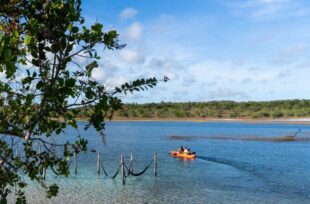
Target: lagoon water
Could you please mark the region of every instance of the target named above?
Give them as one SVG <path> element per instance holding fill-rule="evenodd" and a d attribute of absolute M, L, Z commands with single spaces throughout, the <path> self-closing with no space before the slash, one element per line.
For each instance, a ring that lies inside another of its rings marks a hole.
<path fill-rule="evenodd" d="M 292 135 L 301 127 L 301 133 L 296 137 L 310 137 L 310 126 L 293 124 L 251 124 L 231 122 L 210 122 L 206 123 L 192 122 L 107 122 L 106 127 L 106 144 L 102 143 L 100 138 L 94 130 L 83 132 L 83 122 L 80 122 L 80 133 L 89 140 L 89 148 L 102 152 L 103 165 L 107 168 L 108 174 L 113 174 L 119 165 L 121 152 L 125 155 L 127 163 L 131 152 L 133 154 L 134 170 L 138 172 L 144 168 L 151 160 L 154 152 L 158 152 L 158 178 L 154 177 L 152 168 L 140 177 L 128 177 L 124 186 L 122 185 L 120 175 L 115 180 L 96 174 L 96 153 L 79 154 L 78 161 L 78 176 L 72 175 L 68 178 L 57 180 L 61 188 L 58 197 L 48 200 L 38 185 L 34 184 L 28 187 L 28 203 L 166 203 L 295 203 L 310 203 L 310 142 L 284 142 L 229 140 L 223 140 L 207 139 L 214 137 L 278 137 L 288 135 Z M 181 145 L 186 146 L 197 152 L 198 158 L 194 160 L 183 160 L 168 156 L 169 149 L 176 149 Z M 76 130 L 68 129 L 66 134 L 70 139 L 77 135 Z M 169 136 L 191 136 L 186 140 L 173 140 Z M 53 179 L 50 174 L 49 181 Z"/>

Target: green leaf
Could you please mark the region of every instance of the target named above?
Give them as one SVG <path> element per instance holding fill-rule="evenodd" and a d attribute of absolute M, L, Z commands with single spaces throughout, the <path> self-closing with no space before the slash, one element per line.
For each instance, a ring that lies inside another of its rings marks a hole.
<path fill-rule="evenodd" d="M 39 81 L 36 86 L 37 89 L 41 89 L 43 85 L 43 82 L 41 81 Z"/>
<path fill-rule="evenodd" d="M 68 30 L 71 31 L 72 31 L 73 26 L 71 22 L 68 27 Z"/>
<path fill-rule="evenodd" d="M 33 36 L 27 35 L 26 36 L 24 42 L 27 46 L 28 45 L 31 43 L 32 37 Z"/>
<path fill-rule="evenodd" d="M 6 61 L 9 61 L 11 57 L 11 49 L 5 49 L 4 53 L 4 57 Z"/>
<path fill-rule="evenodd" d="M 7 61 L 6 64 L 7 67 L 6 72 L 6 78 L 11 78 L 14 74 L 16 70 L 16 68 L 15 64 L 10 61 Z"/>
<path fill-rule="evenodd" d="M 73 27 L 71 28 L 73 29 L 71 29 L 73 33 L 77 33 L 79 30 L 79 28 L 75 26 Z"/>
<path fill-rule="evenodd" d="M 59 188 L 58 185 L 54 184 L 50 186 L 49 187 L 49 188 L 47 192 L 47 197 L 50 198 L 57 195 L 58 193 Z"/>
<path fill-rule="evenodd" d="M 18 39 L 19 37 L 19 32 L 16 30 L 14 30 L 13 33 L 14 38 Z"/>
<path fill-rule="evenodd" d="M 56 43 L 55 43 L 51 45 L 51 50 L 53 53 L 57 53 L 59 51 L 60 47 L 60 45 Z"/>

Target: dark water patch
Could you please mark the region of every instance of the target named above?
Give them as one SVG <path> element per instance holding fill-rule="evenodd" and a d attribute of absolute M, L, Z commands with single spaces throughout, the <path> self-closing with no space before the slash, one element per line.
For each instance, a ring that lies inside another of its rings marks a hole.
<path fill-rule="evenodd" d="M 260 175 L 257 171 L 257 169 L 253 166 L 245 162 L 244 162 L 229 160 L 221 158 L 209 157 L 197 155 L 196 158 L 199 159 L 211 162 L 213 162 L 221 164 L 230 166 L 239 170 L 248 172 L 249 173 L 254 174 L 258 176 Z"/>
<path fill-rule="evenodd" d="M 189 141 L 197 139 L 199 139 L 199 137 L 189 136 L 178 136 L 174 135 L 172 136 L 168 136 L 168 140 L 178 140 L 185 141 Z"/>
<path fill-rule="evenodd" d="M 232 140 L 249 141 L 254 141 L 271 142 L 309 142 L 310 140 L 310 138 L 308 137 L 298 137 L 292 136 L 288 135 L 290 136 L 271 137 L 256 137 L 258 136 L 250 137 L 219 137 L 221 136 L 215 137 L 217 136 L 209 138 L 211 139 L 224 140 Z"/>
<path fill-rule="evenodd" d="M 299 137 L 288 135 L 284 136 L 270 137 L 248 136 L 247 137 L 225 136 L 177 136 L 173 135 L 175 136 L 168 136 L 167 139 L 170 140 L 190 141 L 199 140 L 229 140 L 244 141 L 248 141 L 275 142 L 310 142 L 310 137 Z"/>
<path fill-rule="evenodd" d="M 202 160 L 216 163 L 229 166 L 239 170 L 250 174 L 258 179 L 260 179 L 265 184 L 264 188 L 260 189 L 255 189 L 255 191 L 259 190 L 260 191 L 266 192 L 266 197 L 270 193 L 275 193 L 281 195 L 286 195 L 290 194 L 290 196 L 294 196 L 302 198 L 306 200 L 310 198 L 308 194 L 304 192 L 304 191 L 301 184 L 300 188 L 296 188 L 293 190 L 288 186 L 290 185 L 282 185 L 280 186 L 275 183 L 271 180 L 270 181 L 270 177 L 266 176 L 266 172 L 269 172 L 269 174 L 276 175 L 281 175 L 285 172 L 282 170 L 273 168 L 269 166 L 254 164 L 249 163 L 245 162 L 231 160 L 222 158 L 210 157 L 198 155 L 197 156 L 196 158 Z M 251 190 L 249 187 L 246 187 L 238 186 L 238 189 L 244 188 L 246 188 L 242 191 Z M 228 186 L 229 190 L 229 187 L 234 188 L 236 188 L 233 186 Z"/>

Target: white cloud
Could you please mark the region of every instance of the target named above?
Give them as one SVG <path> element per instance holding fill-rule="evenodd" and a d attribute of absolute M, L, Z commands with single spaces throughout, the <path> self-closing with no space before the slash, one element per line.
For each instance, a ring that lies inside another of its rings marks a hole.
<path fill-rule="evenodd" d="M 259 3 L 264 4 L 281 4 L 289 2 L 291 0 L 255 0 Z"/>
<path fill-rule="evenodd" d="M 155 58 L 150 59 L 149 64 L 150 67 L 153 67 L 157 69 L 165 69 L 169 70 L 173 69 L 175 70 L 180 69 L 184 69 L 184 66 L 179 62 L 181 61 L 175 58 L 177 57 L 173 56 L 167 56 L 163 58 Z"/>
<path fill-rule="evenodd" d="M 107 85 L 111 87 L 111 88 L 118 87 L 125 83 L 129 81 L 128 79 L 123 76 L 116 76 L 118 77 L 114 77 L 110 78 L 106 81 Z"/>
<path fill-rule="evenodd" d="M 158 19 L 153 23 L 152 24 L 152 30 L 156 31 L 154 32 L 158 32 L 161 33 L 166 32 L 171 29 L 171 23 L 172 25 L 175 21 L 175 16 L 165 14 L 161 14 L 163 15 L 160 15 L 159 19 Z"/>
<path fill-rule="evenodd" d="M 141 38 L 142 32 L 142 25 L 138 22 L 134 22 L 127 30 L 127 35 L 129 39 L 134 40 L 139 40 Z"/>
<path fill-rule="evenodd" d="M 185 86 L 191 86 L 197 82 L 196 79 L 197 78 L 193 75 L 189 74 L 190 75 L 186 74 L 188 75 L 184 75 L 182 79 L 182 85 Z"/>
<path fill-rule="evenodd" d="M 74 59 L 74 61 L 75 59 L 77 63 L 82 66 L 86 64 L 87 60 L 87 58 L 85 57 L 80 56 L 75 56 Z"/>
<path fill-rule="evenodd" d="M 230 62 L 214 61 L 208 60 L 210 61 L 203 61 L 190 65 L 188 69 L 188 72 L 195 76 L 198 81 L 202 81 L 207 82 L 213 81 L 215 79 L 221 80 L 226 83 L 229 78 L 236 81 L 240 81 L 246 78 L 252 78 L 254 74 L 256 80 L 270 80 L 278 74 L 278 71 L 274 69 L 254 70 L 255 71 L 253 74 L 252 64 L 248 63 L 241 67 L 239 66 L 233 66 Z"/>
<path fill-rule="evenodd" d="M 252 17 L 264 17 L 270 15 L 268 16 L 283 15 L 288 14 L 293 10 L 291 10 L 294 5 L 293 5 L 292 1 L 288 0 L 257 0 L 258 4 L 258 7 L 256 11 L 252 13 Z"/>
<path fill-rule="evenodd" d="M 247 1 L 240 1 L 238 2 L 242 2 L 237 4 L 239 8 L 240 8 L 248 15 L 254 19 L 260 20 L 273 19 L 281 17 L 298 17 L 308 15 L 310 14 L 310 10 L 308 5 L 305 5 L 302 1 L 292 0 L 249 0 Z"/>
<path fill-rule="evenodd" d="M 271 58 L 270 62 L 276 65 L 288 65 L 298 61 L 299 58 L 304 56 L 307 50 L 307 48 L 305 44 L 303 43 L 297 43 L 299 44 L 294 44 L 281 50 L 281 51 Z"/>
<path fill-rule="evenodd" d="M 296 68 L 299 69 L 310 69 L 310 60 L 308 59 L 296 65 Z"/>
<path fill-rule="evenodd" d="M 236 98 L 234 97 L 243 98 L 248 98 L 248 95 L 243 91 L 236 91 L 232 89 L 225 87 L 221 87 L 214 91 L 210 92 L 209 96 L 211 99 L 220 100 L 230 98 Z"/>
<path fill-rule="evenodd" d="M 4 72 L 0 72 L 0 81 L 4 81 L 6 77 L 5 78 L 5 73 Z"/>
<path fill-rule="evenodd" d="M 277 78 L 281 78 L 279 79 L 289 77 L 292 73 L 288 70 L 284 70 L 286 71 L 281 71 L 277 76 Z"/>
<path fill-rule="evenodd" d="M 92 78 L 100 82 L 103 82 L 105 79 L 105 74 L 102 68 L 98 67 L 99 68 L 95 68 L 93 71 L 91 77 L 92 75 Z"/>
<path fill-rule="evenodd" d="M 171 94 L 173 94 L 173 99 L 176 101 L 184 101 L 184 98 L 190 94 L 191 93 L 187 90 L 177 90 L 179 91 L 175 91 Z"/>
<path fill-rule="evenodd" d="M 165 76 L 169 78 L 169 80 L 178 80 L 179 79 L 179 75 L 173 72 L 170 72 L 166 71 L 168 72 L 163 72 L 163 76 Z"/>
<path fill-rule="evenodd" d="M 244 78 L 242 81 L 243 84 L 251 83 L 253 80 L 250 78 Z"/>
<path fill-rule="evenodd" d="M 134 18 L 135 16 L 138 12 L 139 11 L 133 8 L 125 8 L 120 14 L 120 18 L 123 19 L 127 19 Z"/>
<path fill-rule="evenodd" d="M 242 2 L 241 6 L 245 8 L 253 7 L 257 7 L 264 8 L 270 6 L 275 6 L 273 7 L 282 6 L 292 2 L 292 0 L 248 0 L 246 1 L 240 1 Z"/>
<path fill-rule="evenodd" d="M 143 56 L 137 51 L 135 50 L 131 50 L 125 49 L 120 51 L 120 55 L 122 59 L 123 60 L 128 63 L 135 63 L 140 64 L 144 62 L 145 60 Z"/>

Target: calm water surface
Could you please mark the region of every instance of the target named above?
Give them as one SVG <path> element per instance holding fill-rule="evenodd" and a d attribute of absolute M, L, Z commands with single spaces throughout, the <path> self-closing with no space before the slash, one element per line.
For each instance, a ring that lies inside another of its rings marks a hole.
<path fill-rule="evenodd" d="M 101 143 L 101 139 L 94 130 L 83 132 L 83 122 L 80 122 L 80 133 L 85 134 L 89 142 L 90 149 L 95 149 L 102 152 L 103 165 L 107 168 L 109 174 L 115 173 L 120 161 L 120 154 L 124 153 L 128 162 L 131 151 L 133 153 L 135 170 L 140 171 L 151 161 L 154 152 L 158 152 L 158 178 L 153 177 L 153 170 L 149 169 L 145 174 L 139 177 L 127 177 L 126 186 L 122 186 L 120 176 L 113 180 L 103 176 L 96 176 L 96 155 L 92 153 L 78 155 L 78 175 L 62 179 L 58 181 L 61 187 L 61 191 L 58 197 L 51 200 L 46 200 L 38 185 L 33 185 L 28 188 L 30 203 L 310 203 L 310 142 L 271 142 L 227 140 L 212 140 L 206 138 L 215 136 L 232 137 L 273 137 L 291 135 L 301 127 L 301 137 L 310 137 L 310 126 L 302 125 L 274 124 L 264 124 L 224 123 L 215 122 L 209 123 L 185 122 L 109 122 L 106 126 L 106 145 Z M 197 152 L 198 158 L 193 161 L 188 161 L 170 157 L 168 153 L 170 149 L 177 149 L 179 145 L 184 145 Z M 171 135 L 194 136 L 190 141 L 168 139 Z M 68 129 L 66 135 L 73 138 L 77 134 L 75 130 Z"/>

